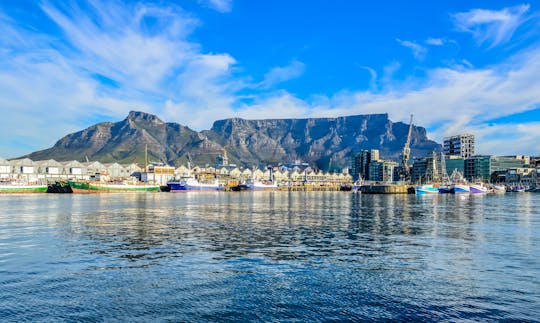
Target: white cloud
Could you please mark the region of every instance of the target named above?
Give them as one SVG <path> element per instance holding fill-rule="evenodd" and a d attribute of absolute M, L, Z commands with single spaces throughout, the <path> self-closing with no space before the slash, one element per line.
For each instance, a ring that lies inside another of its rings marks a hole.
<path fill-rule="evenodd" d="M 199 4 L 200 3 L 213 9 L 219 12 L 226 13 L 231 11 L 232 9 L 232 0 L 199 0 Z"/>
<path fill-rule="evenodd" d="M 410 49 L 412 52 L 414 57 L 419 60 L 423 60 L 425 57 L 427 53 L 427 49 L 423 46 L 418 44 L 418 43 L 411 41 L 396 39 L 397 42 L 401 45 L 405 47 Z"/>
<path fill-rule="evenodd" d="M 440 38 L 429 38 L 425 41 L 426 43 L 426 44 L 434 46 L 440 46 L 444 45 L 444 40 Z"/>
<path fill-rule="evenodd" d="M 487 43 L 492 47 L 496 46 L 502 43 L 509 41 L 518 27 L 523 23 L 525 19 L 524 15 L 531 7 L 527 4 L 510 7 L 498 10 L 474 9 L 466 12 L 458 13 L 451 15 L 454 20 L 457 29 L 461 31 L 471 33 L 479 44 Z"/>
<path fill-rule="evenodd" d="M 289 65 L 281 67 L 276 67 L 272 68 L 269 72 L 264 75 L 264 80 L 258 85 L 264 88 L 269 88 L 280 83 L 296 78 L 300 76 L 304 73 L 305 68 L 305 64 L 297 60 L 293 60 Z"/>
<path fill-rule="evenodd" d="M 12 138 L 0 142 L 0 149 L 11 157 L 48 147 L 65 134 L 85 127 L 103 119 L 114 120 L 123 119 L 129 110 L 137 109 L 157 114 L 165 120 L 178 122 L 199 130 L 208 129 L 214 120 L 230 117 L 258 118 L 325 117 L 369 113 L 389 113 L 391 120 L 408 122 L 409 113 L 415 114 L 415 124 L 428 127 L 431 137 L 439 141 L 445 136 L 465 131 L 477 133 L 479 151 L 489 153 L 540 153 L 536 136 L 538 121 L 491 126 L 491 120 L 530 110 L 540 105 L 540 48 L 531 47 L 501 63 L 481 69 L 475 69 L 465 61 L 463 65 L 428 70 L 426 79 L 412 79 L 398 83 L 393 76 L 401 67 L 397 61 L 384 67 L 380 78 L 375 70 L 365 67 L 371 74 L 373 85 L 370 91 L 340 92 L 330 96 L 318 95 L 303 100 L 283 90 L 271 90 L 272 86 L 301 75 L 305 68 L 303 62 L 293 61 L 288 65 L 271 69 L 256 89 L 265 89 L 264 93 L 253 94 L 254 84 L 235 74 L 236 59 L 227 53 L 205 53 L 199 44 L 188 41 L 187 37 L 200 22 L 176 7 L 158 8 L 142 5 L 131 6 L 98 2 L 93 8 L 59 7 L 44 4 L 43 9 L 66 35 L 62 42 L 31 29 L 20 29 L 15 21 L 0 17 L 0 97 L 0 105 L 7 120 L 0 128 L 0 138 Z M 26 144 L 15 150 L 9 143 L 14 138 Z M 99 78 L 109 78 L 115 86 L 107 86 Z"/>

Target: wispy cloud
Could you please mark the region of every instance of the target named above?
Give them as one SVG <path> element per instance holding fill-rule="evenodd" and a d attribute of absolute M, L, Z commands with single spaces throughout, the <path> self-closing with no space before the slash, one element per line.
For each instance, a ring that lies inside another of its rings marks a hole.
<path fill-rule="evenodd" d="M 62 33 L 62 37 L 54 38 L 34 28 L 23 28 L 13 19 L 0 16 L 0 105 L 10 121 L 0 126 L 0 137 L 25 143 L 17 151 L 9 141 L 1 141 L 0 148 L 12 157 L 47 147 L 68 132 L 79 130 L 100 120 L 117 120 L 124 117 L 129 110 L 138 109 L 157 114 L 165 120 L 178 122 L 200 130 L 209 128 L 213 120 L 235 116 L 248 118 L 334 116 L 368 113 L 389 113 L 392 121 L 407 121 L 410 113 L 415 114 L 415 123 L 427 127 L 432 137 L 439 140 L 446 135 L 467 131 L 477 132 L 480 151 L 488 153 L 539 153 L 540 149 L 533 133 L 538 129 L 538 120 L 501 125 L 491 125 L 491 120 L 519 113 L 540 106 L 540 48 L 532 46 L 500 63 L 479 69 L 467 64 L 426 70 L 427 77 L 398 83 L 393 76 L 402 66 L 397 62 L 390 63 L 378 74 L 375 69 L 363 67 L 373 76 L 371 90 L 351 92 L 345 91 L 328 96 L 319 95 L 308 98 L 300 98 L 284 90 L 275 90 L 276 85 L 302 75 L 306 67 L 302 62 L 294 60 L 285 66 L 271 68 L 257 87 L 249 76 L 238 76 L 236 67 L 242 65 L 230 53 L 205 53 L 201 45 L 187 39 L 200 22 L 177 6 L 157 7 L 150 5 L 101 2 L 97 1 L 84 6 L 79 2 L 58 5 L 42 4 L 43 11 Z M 423 46 L 413 42 L 399 41 L 406 47 L 418 50 L 421 57 Z M 517 136 L 507 136 L 514 125 L 519 131 Z M 243 100 L 247 91 L 250 104 Z M 42 129 L 31 132 L 27 129 Z"/>
<path fill-rule="evenodd" d="M 434 46 L 440 46 L 444 45 L 445 41 L 443 39 L 439 38 L 428 38 L 425 42 L 426 44 Z"/>
<path fill-rule="evenodd" d="M 427 53 L 427 49 L 423 46 L 415 42 L 406 40 L 396 39 L 397 42 L 401 45 L 405 47 L 410 49 L 412 52 L 414 57 L 419 60 L 423 60 L 425 57 Z"/>
<path fill-rule="evenodd" d="M 285 66 L 276 67 L 272 68 L 269 72 L 264 75 L 264 78 L 260 85 L 261 87 L 265 88 L 269 88 L 280 83 L 293 79 L 297 78 L 303 74 L 305 69 L 305 64 L 297 60 L 293 60 L 291 63 Z"/>
<path fill-rule="evenodd" d="M 528 4 L 524 4 L 499 10 L 475 9 L 466 12 L 456 13 L 451 15 L 458 30 L 471 33 L 476 40 L 480 45 L 487 44 L 491 47 L 504 43 L 510 40 L 516 30 L 525 20 L 525 15 L 528 11 L 530 7 Z"/>
<path fill-rule="evenodd" d="M 226 13 L 231 11 L 232 9 L 232 0 L 199 0 L 199 4 L 200 3 L 219 12 Z"/>

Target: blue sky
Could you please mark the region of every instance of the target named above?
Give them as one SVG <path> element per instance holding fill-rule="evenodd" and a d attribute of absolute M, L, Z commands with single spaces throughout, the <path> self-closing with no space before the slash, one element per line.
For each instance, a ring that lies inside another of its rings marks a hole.
<path fill-rule="evenodd" d="M 119 121 L 132 109 L 156 114 L 164 120 L 178 122 L 197 130 L 209 129 L 214 120 L 230 117 L 256 118 L 325 117 L 372 113 L 388 113 L 393 121 L 408 121 L 409 115 L 414 114 L 416 124 L 427 128 L 429 137 L 440 142 L 444 136 L 470 131 L 477 136 L 477 152 L 489 154 L 540 154 L 540 2 L 500 1 L 380 1 L 370 3 L 349 0 L 317 1 L 186 0 L 182 1 L 39 1 L 4 0 L 0 5 L 0 106 L 4 124 L 0 128 L 0 157 L 14 157 L 51 146 L 62 136 L 101 121 Z"/>

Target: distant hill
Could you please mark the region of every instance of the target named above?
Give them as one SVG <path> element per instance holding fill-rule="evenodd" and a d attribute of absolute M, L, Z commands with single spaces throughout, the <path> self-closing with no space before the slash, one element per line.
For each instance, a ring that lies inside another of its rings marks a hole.
<path fill-rule="evenodd" d="M 286 119 L 249 120 L 234 118 L 216 121 L 210 130 L 198 132 L 177 123 L 165 123 L 155 115 L 132 111 L 124 120 L 115 123 L 109 122 L 100 123 L 78 132 L 68 135 L 61 139 L 51 148 L 35 152 L 25 156 L 34 160 L 55 159 L 60 161 L 77 159 L 83 162 L 86 158 L 103 162 L 143 163 L 146 144 L 150 161 L 160 161 L 173 165 L 185 164 L 188 152 L 194 163 L 200 165 L 213 164 L 216 157 L 226 151 L 230 161 L 245 166 L 252 166 L 260 163 L 273 164 L 295 160 L 302 160 L 323 169 L 345 167 L 349 166 L 352 155 L 362 149 L 380 149 L 382 158 L 397 159 L 402 150 L 407 135 L 408 125 L 400 122 L 392 123 L 386 114 L 360 115 L 332 118 Z M 422 157 L 434 150 L 440 150 L 441 146 L 435 142 L 427 139 L 425 128 L 414 126 L 412 131 L 411 156 Z"/>

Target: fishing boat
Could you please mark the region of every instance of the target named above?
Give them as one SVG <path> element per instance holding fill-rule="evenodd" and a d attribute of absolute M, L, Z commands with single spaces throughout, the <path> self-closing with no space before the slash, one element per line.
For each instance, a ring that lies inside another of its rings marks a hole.
<path fill-rule="evenodd" d="M 457 194 L 470 193 L 470 186 L 467 184 L 453 184 L 451 187 L 451 191 L 453 194 Z"/>
<path fill-rule="evenodd" d="M 192 177 L 184 177 L 179 180 L 170 180 L 167 184 L 171 192 L 178 192 L 201 191 L 216 191 L 221 190 L 217 179 L 211 183 L 203 183 Z"/>
<path fill-rule="evenodd" d="M 447 194 L 452 193 L 452 189 L 451 185 L 443 185 L 445 186 L 440 186 L 438 189 L 439 194 Z"/>
<path fill-rule="evenodd" d="M 477 194 L 481 194 L 486 193 L 488 192 L 488 188 L 484 186 L 484 185 L 480 183 L 475 183 L 477 184 L 471 184 L 469 185 L 469 189 L 470 193 Z"/>
<path fill-rule="evenodd" d="M 47 191 L 47 184 L 33 184 L 17 181 L 0 181 L 0 193 L 43 193 Z"/>
<path fill-rule="evenodd" d="M 493 185 L 492 187 L 492 191 L 495 193 L 506 193 L 506 187 L 503 185 Z"/>
<path fill-rule="evenodd" d="M 249 179 L 244 182 L 232 188 L 230 188 L 234 191 L 270 191 L 275 190 L 277 189 L 277 185 L 275 183 L 271 182 L 264 182 L 258 181 L 251 179 Z"/>
<path fill-rule="evenodd" d="M 363 184 L 363 182 L 361 178 L 360 179 L 354 182 L 352 186 L 352 190 L 355 192 L 360 192 L 361 188 Z"/>
<path fill-rule="evenodd" d="M 450 186 L 450 192 L 453 194 L 459 194 L 470 193 L 470 187 L 466 180 L 464 178 L 461 172 L 456 169 L 452 173 L 450 177 L 452 183 Z"/>
<path fill-rule="evenodd" d="M 519 193 L 524 192 L 526 191 L 526 187 L 525 187 L 521 185 L 518 185 L 511 187 L 511 192 L 514 192 Z"/>
<path fill-rule="evenodd" d="M 156 192 L 161 191 L 159 185 L 139 183 L 119 182 L 103 182 L 81 181 L 68 181 L 73 193 L 103 193 L 126 192 L 141 192 L 154 191 Z"/>
<path fill-rule="evenodd" d="M 435 194 L 439 194 L 439 188 L 437 187 L 435 187 L 431 184 L 425 184 L 423 185 L 418 185 L 415 187 L 415 191 L 417 195 Z"/>

